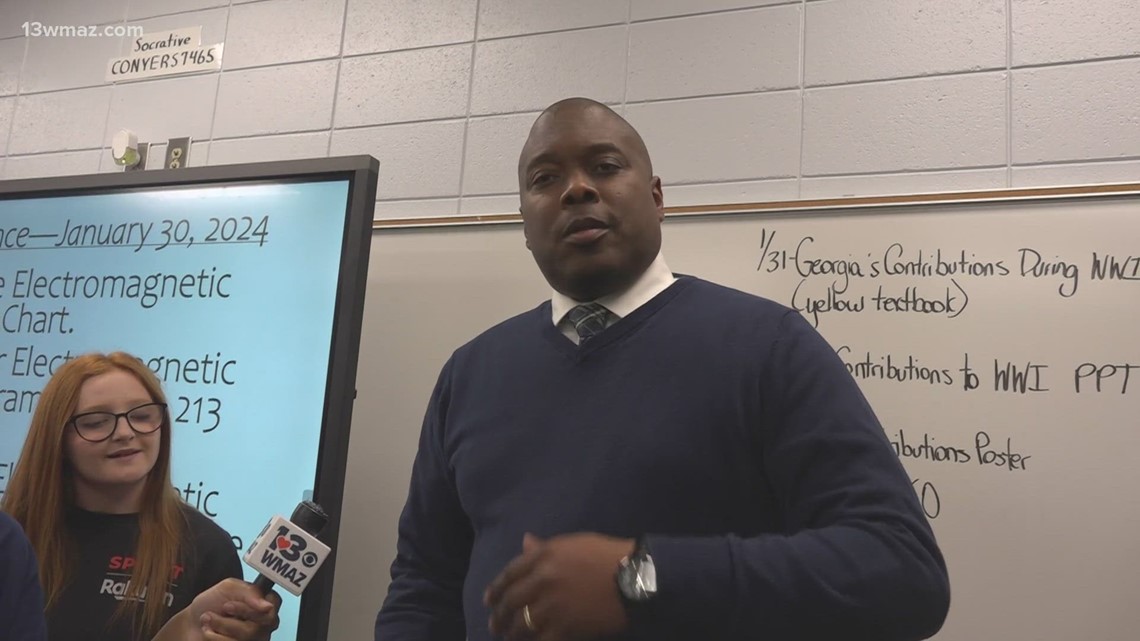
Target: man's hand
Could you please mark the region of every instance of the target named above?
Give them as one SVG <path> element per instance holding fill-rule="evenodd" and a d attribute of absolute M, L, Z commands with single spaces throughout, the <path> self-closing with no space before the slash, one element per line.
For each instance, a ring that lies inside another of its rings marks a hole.
<path fill-rule="evenodd" d="M 614 538 L 593 533 L 576 533 L 543 540 L 529 534 L 524 536 L 522 554 L 513 559 L 487 588 L 483 601 L 492 611 L 489 623 L 492 634 L 501 635 L 508 641 L 531 639 L 542 641 L 566 641 L 595 638 L 620 633 L 628 626 L 628 620 L 618 592 L 615 576 L 621 558 L 633 552 L 636 540 Z"/>
<path fill-rule="evenodd" d="M 217 584 L 197 596 L 188 608 L 191 623 L 199 625 L 204 641 L 267 641 L 279 625 L 278 610 L 281 603 L 280 597 L 272 591 L 263 597 L 254 585 L 232 578 Z"/>

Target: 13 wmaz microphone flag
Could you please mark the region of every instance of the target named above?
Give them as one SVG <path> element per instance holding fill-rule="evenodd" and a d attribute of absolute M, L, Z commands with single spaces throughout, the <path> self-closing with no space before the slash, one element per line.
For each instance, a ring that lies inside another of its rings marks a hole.
<path fill-rule="evenodd" d="M 323 527 L 328 518 L 316 504 L 306 501 L 299 505 L 294 513 L 292 522 L 278 515 L 273 517 L 249 547 L 243 558 L 245 563 L 260 573 L 254 583 L 266 593 L 274 582 L 296 596 L 300 595 L 329 554 L 330 548 L 314 536 Z"/>

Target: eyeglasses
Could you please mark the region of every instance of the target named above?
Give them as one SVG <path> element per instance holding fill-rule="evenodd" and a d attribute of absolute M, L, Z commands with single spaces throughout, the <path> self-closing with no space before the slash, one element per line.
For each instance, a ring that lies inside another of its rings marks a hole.
<path fill-rule="evenodd" d="M 129 427 L 137 434 L 148 434 L 154 432 L 165 422 L 167 405 L 163 403 L 148 403 L 131 409 L 123 413 L 101 412 L 86 412 L 72 417 L 68 423 L 72 426 L 80 437 L 89 442 L 101 442 L 110 438 L 116 430 L 119 418 L 125 418 Z"/>

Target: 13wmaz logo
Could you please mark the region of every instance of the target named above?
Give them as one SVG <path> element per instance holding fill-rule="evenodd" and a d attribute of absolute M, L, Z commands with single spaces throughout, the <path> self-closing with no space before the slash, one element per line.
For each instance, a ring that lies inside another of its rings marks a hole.
<path fill-rule="evenodd" d="M 286 526 L 280 526 L 269 546 L 270 551 L 275 551 L 284 560 L 294 564 L 299 560 L 304 567 L 311 568 L 315 566 L 319 559 L 318 555 L 312 552 L 305 552 L 308 544 L 303 537 L 293 532 Z M 271 555 L 268 551 L 263 557 L 263 562 L 267 563 Z"/>
<path fill-rule="evenodd" d="M 245 563 L 260 572 L 263 577 L 296 595 L 300 594 L 332 550 L 315 536 L 280 516 L 274 516 L 254 541 L 244 556 Z"/>

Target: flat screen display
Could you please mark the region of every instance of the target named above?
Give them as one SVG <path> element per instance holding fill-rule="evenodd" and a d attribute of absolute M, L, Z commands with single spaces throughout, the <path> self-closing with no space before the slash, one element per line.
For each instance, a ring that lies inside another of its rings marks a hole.
<path fill-rule="evenodd" d="M 0 491 L 4 488 L 17 461 L 39 393 L 53 372 L 70 358 L 85 352 L 123 350 L 139 356 L 164 383 L 172 423 L 173 481 L 186 502 L 217 521 L 231 535 L 240 555 L 274 514 L 287 517 L 301 499 L 316 497 L 330 513 L 339 510 L 367 255 L 375 172 L 318 172 L 321 161 L 311 161 L 305 171 L 274 175 L 274 165 L 239 166 L 194 178 L 193 171 L 161 173 L 181 180 L 164 184 L 131 184 L 128 176 L 113 177 L 121 184 L 99 185 L 97 176 L 87 188 L 70 189 L 65 178 L 54 188 L 0 192 Z M 277 639 L 299 639 L 300 600 L 280 590 L 284 597 Z M 247 567 L 247 581 L 257 575 Z"/>

